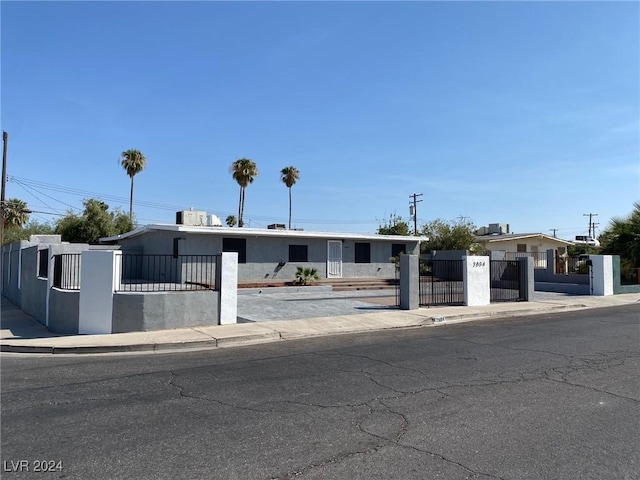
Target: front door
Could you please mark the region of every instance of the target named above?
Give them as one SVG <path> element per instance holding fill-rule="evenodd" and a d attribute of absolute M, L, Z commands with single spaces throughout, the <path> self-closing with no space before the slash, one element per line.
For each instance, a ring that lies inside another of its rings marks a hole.
<path fill-rule="evenodd" d="M 342 278 L 342 241 L 330 240 L 332 241 L 328 241 L 327 273 L 328 278 Z"/>

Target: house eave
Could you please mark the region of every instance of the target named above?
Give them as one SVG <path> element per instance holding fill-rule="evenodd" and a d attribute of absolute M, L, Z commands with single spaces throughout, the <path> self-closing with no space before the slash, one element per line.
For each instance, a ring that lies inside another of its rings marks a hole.
<path fill-rule="evenodd" d="M 100 238 L 100 243 L 107 244 L 134 237 L 153 231 L 165 231 L 203 235 L 217 235 L 245 237 L 298 238 L 337 240 L 417 242 L 423 242 L 428 241 L 428 237 L 418 236 L 387 235 L 334 232 L 320 232 L 292 230 L 245 228 L 236 228 L 217 226 L 194 226 L 170 224 L 154 224 L 144 226 L 123 234 L 114 236 Z"/>

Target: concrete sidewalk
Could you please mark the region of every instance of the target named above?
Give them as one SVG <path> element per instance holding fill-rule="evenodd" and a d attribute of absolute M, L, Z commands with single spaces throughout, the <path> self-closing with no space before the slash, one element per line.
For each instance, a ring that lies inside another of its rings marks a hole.
<path fill-rule="evenodd" d="M 61 354 L 68 353 L 97 353 L 147 351 L 164 351 L 180 349 L 222 348 L 243 345 L 309 337 L 412 327 L 429 327 L 457 322 L 576 310 L 587 308 L 600 308 L 637 303 L 640 317 L 640 293 L 602 297 L 586 296 L 539 296 L 536 301 L 516 303 L 497 303 L 481 307 L 434 307 L 408 311 L 393 309 L 383 309 L 370 313 L 322 317 L 296 320 L 279 320 L 251 323 L 105 335 L 57 335 L 29 316 L 2 296 L 1 301 L 0 334 L 0 351 L 7 352 Z"/>

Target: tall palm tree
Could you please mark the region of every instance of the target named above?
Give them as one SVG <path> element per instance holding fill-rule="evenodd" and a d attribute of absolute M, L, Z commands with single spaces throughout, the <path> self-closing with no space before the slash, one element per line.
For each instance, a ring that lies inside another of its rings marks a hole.
<path fill-rule="evenodd" d="M 258 176 L 258 171 L 256 163 L 249 159 L 245 158 L 240 158 L 231 164 L 230 171 L 234 180 L 239 184 L 240 188 L 238 224 L 239 227 L 243 227 L 244 224 L 243 217 L 245 201 L 245 190 L 248 185 L 253 182 L 255 177 Z"/>
<path fill-rule="evenodd" d="M 27 204 L 23 201 L 16 198 L 12 198 L 5 201 L 3 206 L 4 216 L 3 215 L 5 227 L 23 227 L 27 222 L 31 211 L 27 209 Z"/>
<path fill-rule="evenodd" d="M 235 216 L 233 215 L 228 215 L 226 218 L 226 223 L 228 227 L 233 227 L 237 224 L 237 220 Z"/>
<path fill-rule="evenodd" d="M 130 149 L 121 153 L 120 161 L 121 165 L 125 170 L 131 181 L 130 192 L 130 201 L 129 218 L 133 223 L 133 202 L 134 180 L 134 176 L 139 173 L 145 168 L 147 160 L 145 156 L 138 150 L 134 149 Z"/>
<path fill-rule="evenodd" d="M 289 191 L 289 217 L 288 228 L 291 229 L 292 207 L 292 195 L 291 190 L 292 186 L 296 183 L 300 176 L 300 172 L 293 166 L 289 166 L 282 169 L 280 173 L 282 182 L 286 185 Z"/>

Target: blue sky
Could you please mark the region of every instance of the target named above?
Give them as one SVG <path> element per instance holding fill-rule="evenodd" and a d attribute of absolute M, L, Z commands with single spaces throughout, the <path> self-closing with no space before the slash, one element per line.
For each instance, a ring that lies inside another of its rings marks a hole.
<path fill-rule="evenodd" d="M 21 197 L 33 211 L 63 214 L 70 209 L 81 210 L 83 198 L 98 197 L 128 212 L 129 180 L 118 162 L 120 152 L 135 147 L 148 157 L 148 167 L 135 178 L 134 210 L 139 224 L 174 222 L 176 210 L 194 208 L 225 217 L 238 211 L 238 187 L 229 174 L 229 165 L 240 156 L 255 160 L 260 174 L 247 190 L 245 220 L 251 228 L 288 222 L 288 195 L 278 171 L 293 164 L 302 175 L 293 189 L 293 226 L 307 230 L 371 232 L 393 212 L 408 219 L 410 194 L 422 193 L 417 222 L 468 217 L 477 225 L 509 223 L 513 232 L 548 232 L 555 228 L 562 239 L 588 233 L 586 213 L 597 213 L 600 231 L 613 216 L 627 215 L 640 197 L 640 3 L 632 2 L 2 2 L 1 127 L 9 133 L 7 198 Z M 38 221 L 54 221 L 59 216 L 34 212 Z"/>

